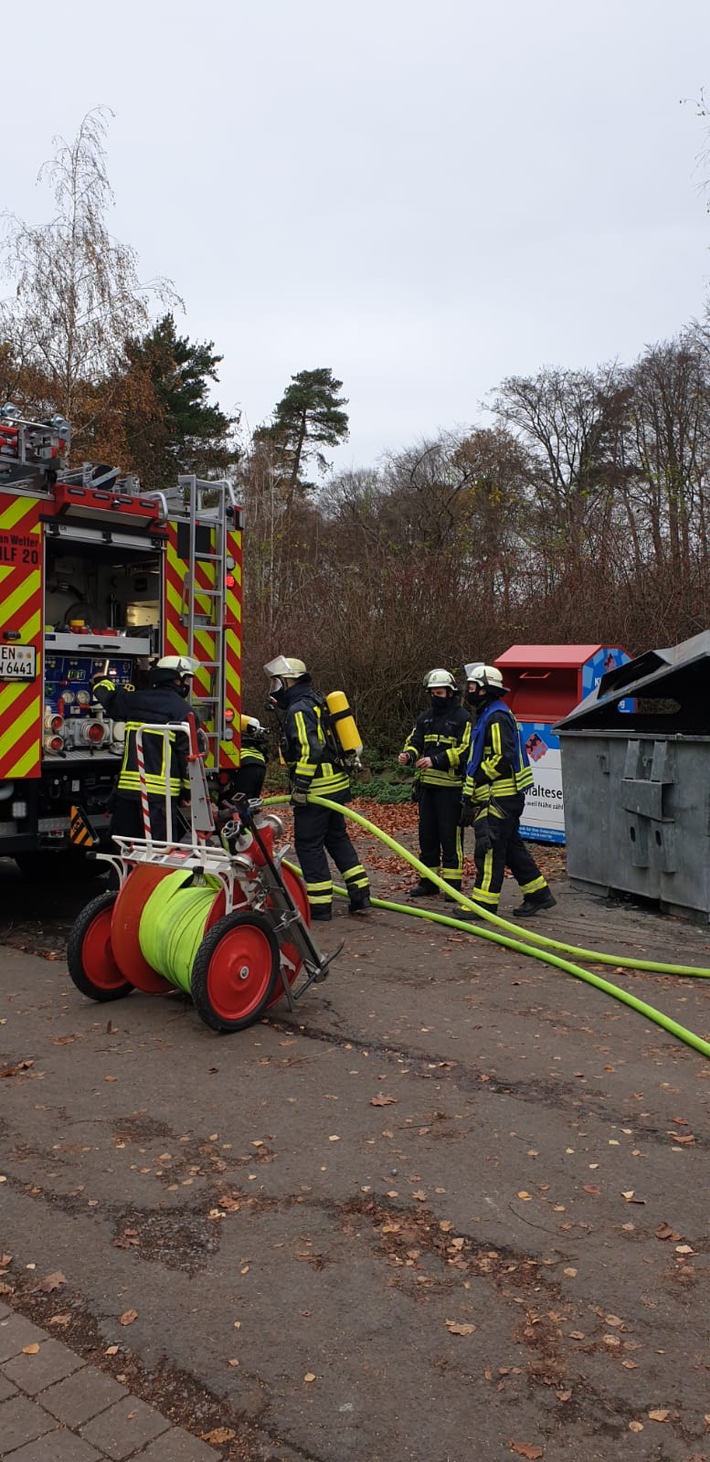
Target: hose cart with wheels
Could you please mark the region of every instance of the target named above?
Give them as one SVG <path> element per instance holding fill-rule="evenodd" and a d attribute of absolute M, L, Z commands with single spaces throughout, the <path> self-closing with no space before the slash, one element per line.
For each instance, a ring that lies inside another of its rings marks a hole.
<path fill-rule="evenodd" d="M 306 887 L 298 874 L 282 864 L 288 845 L 275 846 L 284 831 L 279 817 L 262 810 L 259 802 L 233 804 L 220 816 L 211 804 L 193 715 L 182 725 L 143 727 L 138 736 L 144 839 L 114 838 L 119 852 L 100 856 L 116 870 L 118 889 L 101 894 L 83 909 L 71 930 L 67 953 L 69 973 L 76 987 L 87 997 L 101 1002 L 119 999 L 135 991 L 160 994 L 177 988 L 190 995 L 200 1017 L 212 1029 L 224 1032 L 241 1031 L 258 1020 L 268 1008 L 284 997 L 291 1008 L 313 981 L 323 981 L 337 952 L 324 957 L 312 937 Z M 153 839 L 141 752 L 143 730 L 168 736 L 181 731 L 189 737 L 190 830 L 180 839 L 166 785 L 166 840 Z"/>

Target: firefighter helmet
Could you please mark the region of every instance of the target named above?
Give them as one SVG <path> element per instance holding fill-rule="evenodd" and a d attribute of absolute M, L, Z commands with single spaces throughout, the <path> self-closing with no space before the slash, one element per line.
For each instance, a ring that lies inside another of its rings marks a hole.
<path fill-rule="evenodd" d="M 241 739 L 243 744 L 252 745 L 258 748 L 267 743 L 269 734 L 267 730 L 256 717 L 242 714 L 240 719 Z"/>
<path fill-rule="evenodd" d="M 502 675 L 496 667 L 479 663 L 464 666 L 468 685 L 476 685 L 485 693 L 499 695 L 507 693 L 509 688 L 504 685 Z"/>
<path fill-rule="evenodd" d="M 427 673 L 424 678 L 423 683 L 424 687 L 429 691 L 442 688 L 453 692 L 456 691 L 457 687 L 454 677 L 446 670 L 442 668 L 436 668 Z"/>
<path fill-rule="evenodd" d="M 306 665 L 302 660 L 292 657 L 278 656 L 264 666 L 265 673 L 272 678 L 278 678 L 283 680 L 296 679 L 307 673 Z"/>
<path fill-rule="evenodd" d="M 163 657 L 157 661 L 154 667 L 156 670 L 167 671 L 171 671 L 176 678 L 186 675 L 194 675 L 195 671 L 194 663 L 189 657 L 181 655 L 172 655 Z"/>
<path fill-rule="evenodd" d="M 300 659 L 293 657 L 278 656 L 264 666 L 264 670 L 270 678 L 269 691 L 266 701 L 266 707 L 270 710 L 284 710 L 286 692 L 300 679 L 308 675 L 305 663 Z"/>
<path fill-rule="evenodd" d="M 189 678 L 195 674 L 195 668 L 194 663 L 189 657 L 180 655 L 163 656 L 149 668 L 149 684 L 154 688 L 165 686 L 178 682 L 180 691 L 186 698 L 189 694 Z"/>

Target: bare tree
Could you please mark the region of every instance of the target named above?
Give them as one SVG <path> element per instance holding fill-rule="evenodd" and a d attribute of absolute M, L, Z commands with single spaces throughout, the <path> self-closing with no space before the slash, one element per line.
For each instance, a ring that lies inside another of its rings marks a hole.
<path fill-rule="evenodd" d="M 55 138 L 56 152 L 40 171 L 38 181 L 48 179 L 53 189 L 57 212 L 49 223 L 34 226 L 12 215 L 5 215 L 6 233 L 2 254 L 2 271 L 14 284 L 14 297 L 0 302 L 0 334 L 19 373 L 25 372 L 35 394 L 43 388 L 45 400 L 35 404 L 61 412 L 72 424 L 76 439 L 86 430 L 97 409 L 95 389 L 121 373 L 126 338 L 143 333 L 149 318 L 148 301 L 152 294 L 171 304 L 178 299 L 168 282 L 160 279 L 144 285 L 138 278 L 136 252 L 111 237 L 105 219 L 114 199 L 106 171 L 104 141 L 111 112 L 103 106 L 86 114 L 72 143 Z M 106 409 L 106 391 L 101 392 L 101 406 Z"/>

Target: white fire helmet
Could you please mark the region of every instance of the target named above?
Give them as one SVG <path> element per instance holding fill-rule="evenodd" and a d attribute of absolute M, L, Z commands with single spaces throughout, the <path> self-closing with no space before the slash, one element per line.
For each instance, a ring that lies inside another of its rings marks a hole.
<path fill-rule="evenodd" d="M 479 663 L 472 663 L 464 667 L 467 683 L 479 686 L 485 691 L 494 693 L 499 695 L 507 692 L 509 688 L 504 685 L 502 674 L 496 667 Z"/>
<path fill-rule="evenodd" d="M 278 656 L 264 666 L 265 673 L 270 677 L 285 680 L 294 680 L 307 673 L 306 665 L 302 660 L 292 657 Z"/>
<path fill-rule="evenodd" d="M 164 671 L 171 671 L 176 678 L 188 675 L 192 676 L 195 672 L 194 662 L 189 657 L 180 655 L 164 656 L 155 664 L 154 669 Z"/>
<path fill-rule="evenodd" d="M 423 681 L 424 688 L 428 690 L 443 688 L 452 691 L 457 691 L 457 686 L 454 677 L 446 670 L 442 668 L 435 668 L 426 674 Z"/>

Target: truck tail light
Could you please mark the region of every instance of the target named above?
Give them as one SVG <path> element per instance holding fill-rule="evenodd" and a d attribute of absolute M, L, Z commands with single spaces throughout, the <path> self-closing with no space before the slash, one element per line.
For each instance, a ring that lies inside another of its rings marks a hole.
<path fill-rule="evenodd" d="M 24 801 L 14 801 L 11 805 L 11 814 L 13 819 L 18 821 L 26 818 L 28 814 L 28 804 Z"/>

